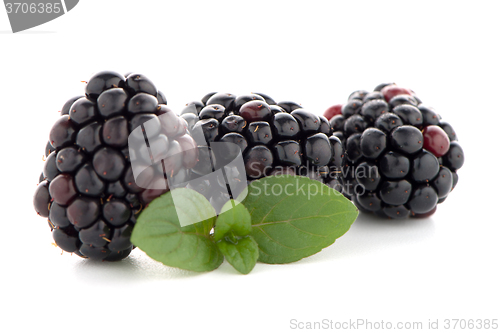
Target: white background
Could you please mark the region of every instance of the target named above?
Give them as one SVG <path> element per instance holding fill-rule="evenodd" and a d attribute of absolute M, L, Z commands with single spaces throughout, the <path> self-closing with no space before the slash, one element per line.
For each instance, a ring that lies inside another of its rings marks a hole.
<path fill-rule="evenodd" d="M 498 181 L 497 169 L 500 81 L 498 1 L 227 1 L 115 1 L 82 0 L 70 13 L 54 21 L 19 34 L 10 33 L 6 12 L 0 8 L 0 110 L 2 117 L 1 209 L 0 278 L 0 332 L 256 332 L 290 332 L 292 318 L 302 322 L 328 320 L 339 322 L 360 319 L 378 322 L 422 321 L 425 329 L 429 319 L 438 319 L 442 329 L 445 319 L 500 319 Z M 361 215 L 347 234 L 321 253 L 291 265 L 259 265 L 247 276 L 238 275 L 226 262 L 214 272 L 198 274 L 162 266 L 135 249 L 129 259 L 116 263 L 96 263 L 63 253 L 53 245 L 47 222 L 35 214 L 31 201 L 43 164 L 42 157 L 48 133 L 66 99 L 83 92 L 84 82 L 95 72 L 105 69 L 140 72 L 151 78 L 166 95 L 170 106 L 175 110 L 213 90 L 239 94 L 262 91 L 279 100 L 295 100 L 311 111 L 322 113 L 330 105 L 344 101 L 354 89 L 372 89 L 379 83 L 391 80 L 414 90 L 425 103 L 433 106 L 455 128 L 467 158 L 457 188 L 431 218 L 419 220 L 387 221 Z"/>

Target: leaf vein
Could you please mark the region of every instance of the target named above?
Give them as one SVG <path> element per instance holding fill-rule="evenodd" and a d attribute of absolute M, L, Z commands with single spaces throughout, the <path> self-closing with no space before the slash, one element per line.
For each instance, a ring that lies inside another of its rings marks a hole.
<path fill-rule="evenodd" d="M 270 235 L 263 230 L 264 229 L 259 228 L 267 237 L 277 244 L 281 246 L 295 251 L 298 250 L 303 250 L 307 249 L 316 247 L 314 246 L 313 245 L 300 248 L 293 248 L 289 246 L 283 244 L 278 241 L 270 236 Z"/>
<path fill-rule="evenodd" d="M 292 221 L 297 221 L 307 219 L 326 218 L 330 218 L 334 216 L 343 214 L 347 213 L 351 213 L 348 211 L 344 211 L 342 212 L 338 212 L 334 214 L 326 215 L 320 215 L 308 216 L 296 218 L 286 219 L 288 220 L 274 221 L 264 222 L 251 225 L 254 227 L 258 227 L 264 225 L 272 225 L 278 223 L 288 223 Z"/>

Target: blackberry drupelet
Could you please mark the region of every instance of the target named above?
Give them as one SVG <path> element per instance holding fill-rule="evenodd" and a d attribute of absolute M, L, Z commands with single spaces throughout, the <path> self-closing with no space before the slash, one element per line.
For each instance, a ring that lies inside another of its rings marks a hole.
<path fill-rule="evenodd" d="M 355 203 L 361 211 L 391 218 L 424 217 L 432 215 L 436 210 L 437 204 L 443 202 L 455 186 L 458 180 L 457 170 L 461 168 L 464 162 L 464 154 L 451 125 L 442 121 L 440 116 L 432 108 L 425 106 L 412 90 L 400 87 L 393 83 L 379 84 L 372 93 L 362 90 L 353 92 L 345 105 L 335 105 L 324 111 L 334 131 L 333 135 L 339 138 L 345 148 L 345 155 L 342 163 L 343 185 L 343 193 Z"/>
<path fill-rule="evenodd" d="M 142 209 L 155 198 L 169 190 L 165 177 L 170 175 L 178 184 L 187 181 L 191 174 L 191 168 L 198 162 L 198 152 L 195 142 L 187 132 L 188 123 L 167 108 L 165 97 L 145 75 L 133 73 L 126 77 L 114 72 L 107 71 L 95 74 L 86 85 L 85 95 L 72 98 L 64 104 L 60 117 L 51 129 L 45 151 L 46 159 L 39 185 L 34 194 L 34 209 L 40 216 L 48 218 L 55 243 L 62 249 L 82 257 L 99 260 L 114 261 L 127 257 L 133 248 L 130 238 L 136 220 Z M 135 178 L 132 163 L 143 165 L 143 171 Z M 129 147 L 130 140 L 142 140 L 144 144 Z M 152 157 L 156 161 L 163 158 L 162 163 L 152 163 Z"/>
<path fill-rule="evenodd" d="M 231 179 L 236 182 L 246 183 L 270 175 L 290 174 L 306 176 L 320 181 L 332 187 L 340 182 L 338 169 L 341 165 L 343 154 L 341 141 L 333 135 L 333 129 L 327 119 L 305 110 L 299 104 L 289 101 L 277 103 L 268 95 L 255 93 L 238 96 L 226 93 L 209 93 L 199 101 L 188 103 L 180 115 L 192 126 L 192 134 L 199 146 L 200 155 L 206 160 L 192 171 L 199 175 L 204 175 L 226 166 L 236 159 L 237 155 L 241 152 L 244 164 L 243 169 L 233 168 Z M 224 190 L 224 182 L 212 183 L 205 181 L 200 185 L 205 193 L 213 192 L 215 197 L 210 202 L 221 203 L 227 198 L 220 195 L 220 189 Z M 224 145 L 223 152 L 217 151 L 217 143 L 234 143 L 234 148 Z M 237 197 L 238 193 L 230 193 L 232 197 Z"/>

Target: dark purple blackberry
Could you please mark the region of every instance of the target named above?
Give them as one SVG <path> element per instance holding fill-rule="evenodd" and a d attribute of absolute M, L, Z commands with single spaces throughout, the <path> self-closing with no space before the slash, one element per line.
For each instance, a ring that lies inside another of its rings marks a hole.
<path fill-rule="evenodd" d="M 454 188 L 458 180 L 457 170 L 463 166 L 464 160 L 463 150 L 456 140 L 455 131 L 448 123 L 441 121 L 441 117 L 431 108 L 423 105 L 421 101 L 411 90 L 399 87 L 392 83 L 378 85 L 373 92 L 356 91 L 351 94 L 347 102 L 342 108 L 342 115 L 335 115 L 329 120 L 334 132 L 345 147 L 345 155 L 341 165 L 344 176 L 342 183 L 344 194 L 353 200 L 360 210 L 391 218 L 420 217 L 430 216 L 436 209 L 437 204 L 443 202 Z M 331 114 L 330 107 L 324 114 Z"/>
<path fill-rule="evenodd" d="M 195 106 L 201 104 L 198 119 L 192 118 L 193 123 L 191 133 L 198 145 L 199 163 L 192 169 L 197 176 L 206 176 L 223 167 L 226 179 L 219 179 L 215 183 L 205 178 L 199 184 L 207 198 L 217 204 L 231 197 L 235 197 L 234 188 L 241 184 L 270 175 L 288 174 L 305 176 L 333 186 L 340 183 L 341 174 L 339 170 L 343 156 L 343 148 L 340 140 L 332 135 L 334 129 L 328 119 L 305 110 L 300 104 L 288 101 L 277 103 L 267 94 L 253 94 L 237 96 L 230 94 L 212 93 L 205 96 L 201 102 L 190 102 L 182 116 L 197 113 Z M 236 164 L 236 156 L 242 154 L 244 167 L 240 169 Z M 213 112 L 214 108 L 219 108 L 224 106 L 224 112 Z M 231 145 L 217 147 L 221 143 L 231 143 Z M 228 184 L 229 191 L 225 191 L 224 186 Z M 210 113 L 204 111 L 210 109 Z"/>
<path fill-rule="evenodd" d="M 94 75 L 87 83 L 85 95 L 69 99 L 62 108 L 61 115 L 50 131 L 49 139 L 45 151 L 46 159 L 40 181 L 33 198 L 35 211 L 41 216 L 48 218 L 55 243 L 63 250 L 85 258 L 110 261 L 120 260 L 128 256 L 133 248 L 129 238 L 139 213 L 152 200 L 169 190 L 170 180 L 181 183 L 191 178 L 191 170 L 198 162 L 198 151 L 196 143 L 188 132 L 189 123 L 166 107 L 166 98 L 146 76 L 139 74 L 131 74 L 126 77 L 114 72 L 101 72 Z M 132 164 L 137 167 L 135 178 Z"/>

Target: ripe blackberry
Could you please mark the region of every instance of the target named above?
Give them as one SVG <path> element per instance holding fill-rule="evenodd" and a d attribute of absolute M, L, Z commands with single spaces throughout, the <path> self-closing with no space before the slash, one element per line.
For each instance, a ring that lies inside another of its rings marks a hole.
<path fill-rule="evenodd" d="M 420 217 L 430 216 L 435 212 L 437 204 L 443 202 L 455 186 L 458 180 L 457 170 L 461 168 L 464 162 L 464 153 L 450 124 L 443 122 L 434 109 L 424 105 L 414 92 L 391 83 L 379 84 L 372 93 L 362 90 L 353 92 L 345 105 L 335 105 L 324 111 L 334 131 L 333 135 L 338 137 L 346 149 L 342 165 L 344 195 L 353 200 L 360 210 L 391 218 Z"/>
<path fill-rule="evenodd" d="M 192 122 L 192 134 L 199 146 L 200 162 L 192 171 L 201 177 L 224 167 L 226 177 L 233 179 L 235 184 L 239 182 L 246 185 L 247 182 L 270 175 L 289 174 L 306 176 L 334 186 L 340 182 L 337 168 L 341 166 L 343 151 L 340 140 L 332 134 L 334 130 L 326 118 L 307 111 L 299 104 L 289 101 L 277 103 L 268 95 L 255 93 L 240 96 L 224 93 L 209 93 L 199 102 L 189 102 L 181 113 L 182 117 Z M 205 179 L 199 184 L 204 193 L 208 193 L 207 197 L 217 204 L 230 198 L 226 195 L 221 195 L 219 189 L 223 187 L 222 193 L 227 194 L 224 182 L 215 182 Z M 238 167 L 234 165 L 238 154 L 241 154 L 244 165 Z M 235 145 L 218 147 L 219 143 L 231 143 Z M 229 193 L 235 198 L 239 193 L 233 193 L 231 185 Z M 198 115 L 197 120 L 190 115 Z M 220 109 L 224 112 L 213 112 Z M 231 177 L 227 176 L 231 169 Z"/>
<path fill-rule="evenodd" d="M 40 216 L 48 218 L 55 243 L 63 250 L 91 259 L 113 261 L 127 257 L 133 248 L 130 237 L 134 224 L 141 210 L 156 197 L 168 191 L 170 184 L 181 183 L 189 179 L 191 172 L 198 160 L 197 146 L 187 131 L 188 122 L 179 117 L 166 107 L 166 98 L 145 75 L 133 73 L 125 77 L 118 73 L 106 71 L 95 74 L 87 83 L 84 96 L 73 97 L 64 104 L 60 117 L 51 129 L 45 151 L 46 159 L 40 181 L 34 195 L 34 209 Z M 165 177 L 171 177 L 174 182 L 167 182 Z"/>

